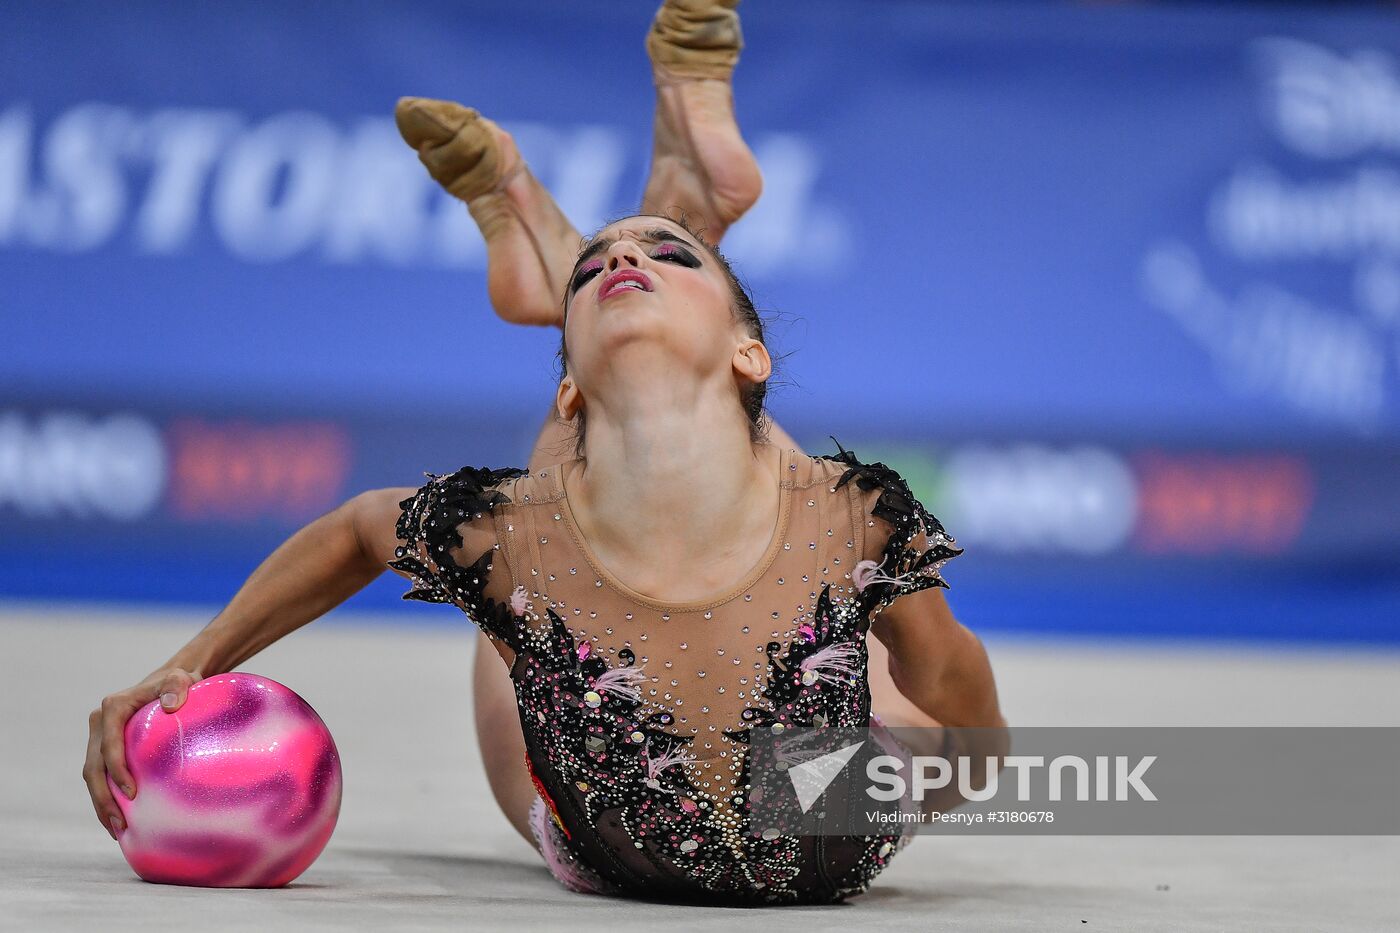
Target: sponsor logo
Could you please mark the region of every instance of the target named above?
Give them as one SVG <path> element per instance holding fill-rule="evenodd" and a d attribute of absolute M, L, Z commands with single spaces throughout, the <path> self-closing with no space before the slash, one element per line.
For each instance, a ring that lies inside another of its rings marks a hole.
<path fill-rule="evenodd" d="M 133 413 L 98 414 L 58 410 L 34 414 L 0 410 L 0 520 L 9 514 L 33 520 L 72 516 L 127 522 L 154 520 L 241 522 L 270 518 L 292 523 L 308 520 L 344 499 L 353 447 L 347 430 L 332 422 L 290 422 L 258 423 L 246 420 L 220 422 L 183 417 L 162 428 L 148 417 Z"/>
<path fill-rule="evenodd" d="M 149 517 L 156 510 L 166 483 L 167 455 L 159 429 L 146 417 L 129 413 L 95 416 L 80 412 L 54 411 L 32 418 L 16 411 L 0 411 L 0 514 L 10 510 L 26 518 L 93 517 L 129 522 Z"/>
<path fill-rule="evenodd" d="M 83 102 L 42 121 L 22 101 L 0 106 L 0 244 L 76 254 L 116 245 L 144 254 L 176 254 L 211 241 L 228 254 L 251 264 L 310 259 L 330 264 L 373 264 L 401 267 L 485 268 L 485 246 L 466 210 L 427 175 L 388 117 L 335 118 L 309 111 L 280 112 L 259 120 L 230 109 L 170 108 L 147 110 L 104 102 Z M 822 148 L 799 134 L 773 133 L 756 135 L 752 146 L 766 180 L 764 198 L 733 230 L 725 247 L 745 256 L 746 271 L 834 275 L 852 240 L 847 215 L 817 195 Z M 587 229 L 597 227 L 634 195 L 627 152 L 636 148 L 626 132 L 607 125 L 561 126 L 505 121 L 522 153 L 568 215 Z"/>

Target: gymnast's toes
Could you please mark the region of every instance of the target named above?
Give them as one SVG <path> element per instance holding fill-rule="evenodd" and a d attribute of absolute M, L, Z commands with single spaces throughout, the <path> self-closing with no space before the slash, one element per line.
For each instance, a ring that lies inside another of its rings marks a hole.
<path fill-rule="evenodd" d="M 729 80 L 743 45 L 739 19 L 735 10 L 740 0 L 666 0 L 657 14 L 647 38 L 646 46 L 658 80 Z"/>
<path fill-rule="evenodd" d="M 469 201 L 495 190 L 501 181 L 501 160 L 496 138 L 491 131 L 490 123 L 475 110 L 450 101 L 405 97 L 399 100 L 395 109 L 395 121 L 404 140 L 419 153 L 419 157 L 434 179 L 456 197 Z"/>
<path fill-rule="evenodd" d="M 416 149 L 426 143 L 437 144 L 451 138 L 465 124 L 480 117 L 475 110 L 450 101 L 413 97 L 400 97 L 395 108 L 395 120 L 401 134 L 407 143 Z"/>

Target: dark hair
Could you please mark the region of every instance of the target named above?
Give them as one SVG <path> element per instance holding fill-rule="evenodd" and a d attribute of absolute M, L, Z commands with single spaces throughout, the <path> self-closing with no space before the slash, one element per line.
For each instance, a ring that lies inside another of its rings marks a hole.
<path fill-rule="evenodd" d="M 734 319 L 743 325 L 749 336 L 767 345 L 765 334 L 765 323 L 756 308 L 750 290 L 734 271 L 726 257 L 687 222 L 684 214 L 679 218 L 662 215 L 637 214 L 628 216 L 657 216 L 677 224 L 693 236 L 708 252 L 729 281 Z M 749 422 L 751 443 L 767 443 L 769 420 L 765 406 L 769 386 L 776 371 L 776 358 L 774 358 L 774 371 L 766 381 L 746 384 L 740 389 L 740 403 Z M 586 417 L 584 409 L 579 409 L 573 420 L 577 434 L 574 456 L 582 459 L 586 432 Z M 557 375 L 560 381 L 568 374 L 565 332 L 561 327 L 561 341 L 556 356 Z M 563 300 L 566 306 L 569 297 L 566 293 Z M 554 420 L 562 422 L 556 411 Z"/>

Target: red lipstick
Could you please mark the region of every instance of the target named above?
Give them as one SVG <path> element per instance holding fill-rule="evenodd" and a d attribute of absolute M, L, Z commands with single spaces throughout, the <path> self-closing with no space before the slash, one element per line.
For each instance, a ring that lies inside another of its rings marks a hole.
<path fill-rule="evenodd" d="M 648 292 L 653 291 L 652 283 L 646 275 L 633 269 L 623 269 L 611 274 L 604 279 L 600 286 L 597 299 L 601 301 L 621 292 L 636 290 Z"/>

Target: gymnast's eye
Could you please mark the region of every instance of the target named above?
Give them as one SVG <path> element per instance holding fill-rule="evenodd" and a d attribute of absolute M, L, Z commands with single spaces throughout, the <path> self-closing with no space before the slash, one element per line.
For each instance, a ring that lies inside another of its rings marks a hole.
<path fill-rule="evenodd" d="M 668 242 L 660 245 L 653 254 L 653 258 L 674 262 L 688 268 L 700 268 L 701 261 L 687 250 L 673 243 Z"/>
<path fill-rule="evenodd" d="M 570 283 L 570 293 L 575 292 L 600 272 L 604 269 L 602 260 L 593 260 L 578 269 Z"/>

